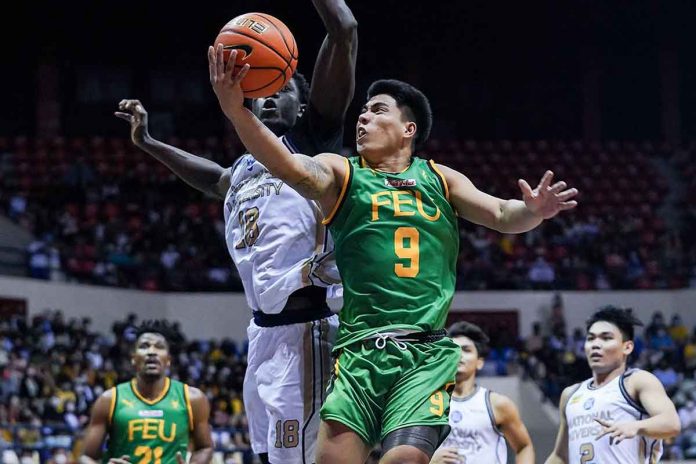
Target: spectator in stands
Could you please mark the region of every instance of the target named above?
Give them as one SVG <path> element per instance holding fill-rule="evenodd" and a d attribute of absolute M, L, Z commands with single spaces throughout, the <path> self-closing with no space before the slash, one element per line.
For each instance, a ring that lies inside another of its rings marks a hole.
<path fill-rule="evenodd" d="M 687 327 L 683 323 L 680 315 L 675 313 L 672 317 L 670 326 L 668 332 L 671 338 L 677 345 L 682 346 L 687 340 L 689 336 L 689 332 Z"/>
<path fill-rule="evenodd" d="M 539 255 L 529 269 L 528 278 L 533 288 L 538 289 L 551 289 L 556 278 L 554 268 L 546 260 L 543 255 Z"/>
<path fill-rule="evenodd" d="M 673 394 L 680 380 L 680 376 L 666 358 L 663 358 L 660 362 L 659 366 L 652 372 L 660 381 L 669 395 Z"/>

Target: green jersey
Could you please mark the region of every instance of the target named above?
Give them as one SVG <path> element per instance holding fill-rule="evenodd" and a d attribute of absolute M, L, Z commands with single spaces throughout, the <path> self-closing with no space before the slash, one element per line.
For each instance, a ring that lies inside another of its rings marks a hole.
<path fill-rule="evenodd" d="M 336 349 L 381 332 L 400 330 L 429 331 L 443 328 L 455 289 L 456 263 L 459 247 L 458 225 L 455 211 L 449 202 L 446 181 L 433 162 L 413 156 L 410 167 L 400 173 L 386 173 L 370 169 L 359 156 L 347 159 L 347 172 L 340 195 L 334 210 L 324 221 L 329 227 L 336 246 L 336 262 L 342 278 L 344 304 L 340 314 L 340 324 Z"/>
<path fill-rule="evenodd" d="M 166 377 L 165 387 L 161 396 L 151 401 L 143 397 L 137 390 L 135 379 L 118 385 L 114 388 L 110 411 L 110 425 L 107 452 L 103 459 L 105 463 L 111 458 L 129 455 L 133 464 L 176 464 L 176 453 L 181 451 L 182 457 L 186 457 L 190 431 L 193 425 L 192 411 L 189 399 L 189 386 Z"/>

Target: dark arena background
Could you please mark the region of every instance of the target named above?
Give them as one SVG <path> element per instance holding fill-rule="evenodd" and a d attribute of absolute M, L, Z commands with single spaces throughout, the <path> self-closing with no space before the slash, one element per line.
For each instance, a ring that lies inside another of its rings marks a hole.
<path fill-rule="evenodd" d="M 417 86 L 430 98 L 434 116 L 433 132 L 422 154 L 465 173 L 480 189 L 503 198 L 521 198 L 517 178 L 536 183 L 547 168 L 579 190 L 578 207 L 523 235 L 503 235 L 461 220 L 457 288 L 448 321 L 468 320 L 483 326 L 491 336 L 491 349 L 480 382 L 513 398 L 536 446 L 537 462 L 543 462 L 551 450 L 558 425 L 558 399 L 563 388 L 590 376 L 583 348 L 585 321 L 597 308 L 610 304 L 630 308 L 646 325 L 638 330 L 633 364 L 657 375 L 676 406 L 683 426 L 681 436 L 666 441 L 663 462 L 696 460 L 696 3 L 684 1 L 593 0 L 524 2 L 345 0 L 360 25 L 356 93 L 347 115 L 343 155 L 355 150 L 355 123 L 371 81 L 395 77 Z M 149 111 L 152 136 L 228 167 L 245 150 L 221 111 L 209 81 L 206 50 L 227 20 L 250 11 L 270 13 L 286 23 L 299 43 L 299 70 L 309 78 L 325 29 L 310 0 L 281 1 L 177 2 L 94 1 L 22 2 L 6 7 L 0 38 L 2 97 L 0 125 L 0 463 L 76 463 L 92 403 L 104 390 L 133 376 L 127 353 L 136 326 L 145 319 L 165 318 L 179 329 L 171 376 L 201 388 L 210 400 L 216 463 L 253 463 L 241 390 L 247 357 L 246 327 L 251 316 L 238 275 L 225 246 L 222 202 L 197 192 L 130 142 L 128 124 L 113 115 L 121 98 L 139 98 Z"/>

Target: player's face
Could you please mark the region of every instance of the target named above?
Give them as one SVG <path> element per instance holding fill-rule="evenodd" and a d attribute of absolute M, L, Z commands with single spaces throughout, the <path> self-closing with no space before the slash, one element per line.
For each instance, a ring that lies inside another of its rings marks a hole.
<path fill-rule="evenodd" d="M 482 368 L 484 363 L 483 359 L 479 358 L 477 349 L 473 341 L 469 338 L 465 336 L 458 336 L 453 338 L 453 341 L 461 348 L 457 371 L 457 379 L 460 380 L 466 379 L 476 374 L 476 372 Z"/>
<path fill-rule="evenodd" d="M 170 357 L 169 348 L 166 340 L 162 335 L 155 333 L 144 333 L 137 340 L 132 358 L 137 374 L 149 377 L 161 377 L 165 375 L 167 369 L 170 365 Z"/>
<path fill-rule="evenodd" d="M 593 372 L 602 373 L 607 373 L 621 366 L 633 350 L 633 341 L 624 341 L 621 332 L 617 326 L 607 321 L 598 321 L 591 326 L 586 336 L 585 345 L 585 351 L 589 365 Z"/>
<path fill-rule="evenodd" d="M 303 105 L 300 104 L 299 90 L 294 79 L 291 79 L 289 83 L 278 92 L 268 97 L 254 99 L 252 103 L 252 111 L 262 122 L 278 136 L 282 135 L 294 126 L 303 109 Z"/>
<path fill-rule="evenodd" d="M 356 146 L 358 153 L 368 159 L 381 154 L 391 155 L 403 147 L 411 145 L 416 128 L 415 123 L 407 120 L 404 113 L 398 106 L 394 98 L 389 95 L 381 94 L 372 97 L 362 108 L 356 127 Z"/>

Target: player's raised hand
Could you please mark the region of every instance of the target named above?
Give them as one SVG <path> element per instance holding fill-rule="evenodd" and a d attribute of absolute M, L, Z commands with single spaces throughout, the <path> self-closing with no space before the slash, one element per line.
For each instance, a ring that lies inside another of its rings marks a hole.
<path fill-rule="evenodd" d="M 452 447 L 450 447 L 437 449 L 431 459 L 430 464 L 465 464 L 465 460 L 464 456 L 459 456 L 457 449 Z"/>
<path fill-rule="evenodd" d="M 528 183 L 521 178 L 518 182 L 519 186 L 523 194 L 524 201 L 528 209 L 538 216 L 548 219 L 553 217 L 561 211 L 571 209 L 577 206 L 577 201 L 571 199 L 577 195 L 578 191 L 576 188 L 566 189 L 567 185 L 563 180 L 552 185 L 551 184 L 554 174 L 550 170 L 545 173 L 537 187 L 532 189 Z"/>
<path fill-rule="evenodd" d="M 208 49 L 208 55 L 210 82 L 217 97 L 220 105 L 224 113 L 231 119 L 235 113 L 243 108 L 244 98 L 244 94 L 241 88 L 241 82 L 248 72 L 250 68 L 248 64 L 243 65 L 239 71 L 235 74 L 235 66 L 237 59 L 237 50 L 231 50 L 228 60 L 225 63 L 222 44 L 218 44 L 216 48 L 210 46 Z"/>
<path fill-rule="evenodd" d="M 119 458 L 110 458 L 108 462 L 108 464 L 129 464 L 131 463 L 130 458 L 128 455 L 124 455 Z"/>
<path fill-rule="evenodd" d="M 602 426 L 602 432 L 594 439 L 597 440 L 606 435 L 609 434 L 610 444 L 618 444 L 623 440 L 632 438 L 638 435 L 639 426 L 637 421 L 615 423 L 597 418 L 593 419 Z"/>
<path fill-rule="evenodd" d="M 182 452 L 177 452 L 176 454 L 176 458 L 177 464 L 186 464 L 186 462 L 181 453 Z"/>
<path fill-rule="evenodd" d="M 116 116 L 129 122 L 131 127 L 131 138 L 134 144 L 137 146 L 145 140 L 149 136 L 148 127 L 148 114 L 141 102 L 135 99 L 125 99 L 120 101 L 118 106 L 119 110 L 114 113 Z"/>

